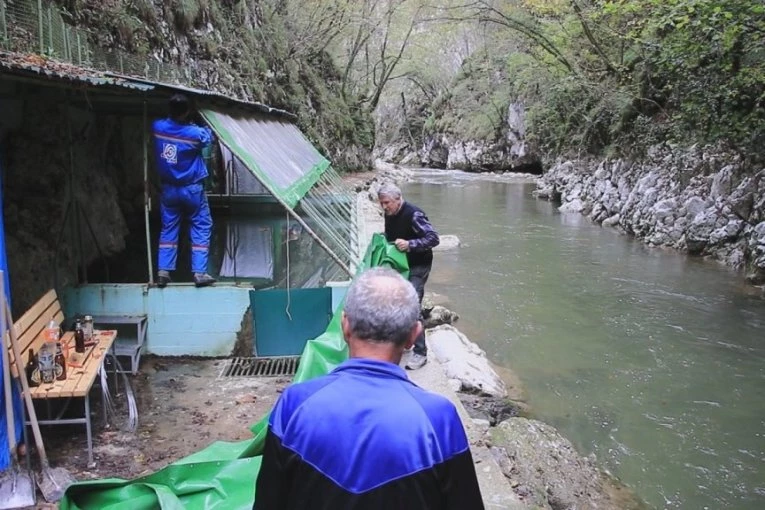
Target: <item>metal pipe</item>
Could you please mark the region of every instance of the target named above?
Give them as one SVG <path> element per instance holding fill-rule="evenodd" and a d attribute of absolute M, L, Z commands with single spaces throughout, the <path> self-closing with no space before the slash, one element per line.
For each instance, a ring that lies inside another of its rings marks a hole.
<path fill-rule="evenodd" d="M 3 41 L 6 42 L 8 38 L 7 33 L 7 26 L 6 17 L 5 10 L 6 12 L 5 4 L 5 0 L 0 0 L 0 24 L 2 24 Z"/>
<path fill-rule="evenodd" d="M 52 14 L 52 8 L 50 4 L 48 6 L 47 21 L 48 19 L 48 40 L 49 46 L 48 50 L 52 55 L 54 47 L 53 44 L 53 37 Z"/>
<path fill-rule="evenodd" d="M 62 246 L 63 236 L 67 226 L 69 212 L 71 208 L 71 202 L 67 200 L 67 205 L 63 215 L 62 226 L 58 234 L 55 246 L 56 246 L 54 257 L 54 288 L 59 289 L 59 267 L 58 263 L 59 259 L 60 247 Z"/>
<path fill-rule="evenodd" d="M 38 17 L 39 39 L 39 49 L 40 55 L 44 55 L 44 32 L 43 23 L 42 4 L 42 0 L 37 0 L 38 13 Z"/>
<path fill-rule="evenodd" d="M 78 200 L 75 206 L 79 211 L 79 212 L 85 220 L 85 223 L 88 228 L 90 234 L 97 249 L 98 253 L 100 257 L 104 263 L 106 282 L 110 282 L 111 281 L 109 268 L 108 261 L 103 251 L 100 246 L 100 244 L 91 223 L 81 205 Z"/>
<path fill-rule="evenodd" d="M 83 281 L 87 283 L 87 266 L 83 252 L 83 244 L 80 220 L 81 213 L 74 189 L 75 183 L 75 177 L 74 148 L 71 121 L 71 113 L 68 104 L 66 108 L 67 118 L 67 128 L 69 147 L 70 179 L 70 193 L 69 200 L 75 204 L 74 211 L 74 229 L 76 245 L 76 254 L 77 266 L 79 267 Z M 77 284 L 81 283 L 78 278 Z"/>
<path fill-rule="evenodd" d="M 62 22 L 61 26 L 62 28 L 62 36 L 64 48 L 64 58 L 67 62 L 71 62 L 71 50 L 69 42 L 69 36 L 67 28 L 66 30 L 66 25 Z"/>
<path fill-rule="evenodd" d="M 143 160 L 144 182 L 145 218 L 145 225 L 147 252 L 147 256 L 149 280 L 150 285 L 154 284 L 153 273 L 153 267 L 151 245 L 150 216 L 151 203 L 149 193 L 148 170 L 148 144 L 149 142 L 147 134 L 148 127 L 147 120 L 147 104 L 144 99 L 143 106 Z"/>

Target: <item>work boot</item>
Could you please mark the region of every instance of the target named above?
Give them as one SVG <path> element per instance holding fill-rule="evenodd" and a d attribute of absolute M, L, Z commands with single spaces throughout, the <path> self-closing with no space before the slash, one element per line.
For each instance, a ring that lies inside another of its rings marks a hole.
<path fill-rule="evenodd" d="M 407 363 L 406 362 L 405 368 L 409 370 L 416 370 L 424 366 L 427 362 L 427 356 L 421 354 L 413 353 L 411 357 Z"/>
<path fill-rule="evenodd" d="M 193 279 L 196 287 L 200 287 L 209 286 L 215 283 L 216 279 L 206 273 L 194 273 Z"/>
<path fill-rule="evenodd" d="M 172 281 L 170 277 L 169 271 L 165 270 L 159 270 L 158 272 L 157 285 L 160 289 L 161 288 L 167 287 L 165 286 Z"/>

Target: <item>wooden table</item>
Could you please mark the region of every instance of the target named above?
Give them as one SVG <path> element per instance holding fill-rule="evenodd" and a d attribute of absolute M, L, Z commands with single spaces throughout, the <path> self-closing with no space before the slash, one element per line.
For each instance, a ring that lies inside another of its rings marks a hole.
<path fill-rule="evenodd" d="M 81 366 L 73 366 L 67 358 L 67 379 L 30 388 L 32 399 L 45 399 L 49 404 L 52 399 L 71 398 L 84 398 L 84 416 L 75 418 L 68 418 L 52 419 L 49 412 L 48 419 L 38 420 L 41 425 L 57 425 L 84 424 L 86 428 L 88 449 L 88 463 L 93 464 L 91 419 L 90 414 L 90 391 L 96 378 L 104 368 L 105 354 L 111 350 L 114 355 L 113 347 L 117 336 L 117 330 L 94 331 L 93 339 L 98 341 L 95 345 L 87 347 L 85 353 L 80 355 Z M 67 332 L 62 339 L 62 345 L 69 345 L 70 359 L 74 352 L 74 340 L 72 332 Z M 105 398 L 102 391 L 102 402 L 104 409 L 104 420 L 106 423 Z"/>

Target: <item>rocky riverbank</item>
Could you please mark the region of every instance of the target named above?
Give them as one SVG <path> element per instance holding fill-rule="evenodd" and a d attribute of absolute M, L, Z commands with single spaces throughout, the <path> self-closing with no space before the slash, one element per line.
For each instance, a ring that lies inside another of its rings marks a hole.
<path fill-rule="evenodd" d="M 652 147 L 644 161 L 635 162 L 619 159 L 598 161 L 582 160 L 559 161 L 539 180 L 537 197 L 561 201 L 561 212 L 582 213 L 603 226 L 618 228 L 652 246 L 670 247 L 694 255 L 708 257 L 743 272 L 750 284 L 762 286 L 765 295 L 765 169 L 752 167 L 744 162 L 740 156 L 714 148 L 696 146 L 685 149 L 665 145 Z"/>
<path fill-rule="evenodd" d="M 481 469 L 490 470 L 490 466 L 479 464 L 488 458 L 502 473 L 520 508 L 567 509 L 627 509 L 640 507 L 636 497 L 599 469 L 594 456 L 584 457 L 551 426 L 530 418 L 530 411 L 524 400 L 523 387 L 511 371 L 493 367 L 480 347 L 471 341 L 454 326 L 459 318 L 457 314 L 441 305 L 439 297 L 429 294 L 423 302 L 431 364 L 436 364 L 448 382 L 447 388 L 425 388 L 455 394 L 471 419 L 466 425 L 471 431 L 471 443 L 480 477 Z M 376 203 L 376 190 L 382 182 L 410 180 L 411 172 L 405 168 L 377 161 L 377 173 L 351 178 L 350 183 L 356 187 L 361 225 L 361 236 L 367 237 L 382 230 L 382 215 Z M 459 249 L 459 238 L 443 235 L 449 241 L 443 249 Z"/>

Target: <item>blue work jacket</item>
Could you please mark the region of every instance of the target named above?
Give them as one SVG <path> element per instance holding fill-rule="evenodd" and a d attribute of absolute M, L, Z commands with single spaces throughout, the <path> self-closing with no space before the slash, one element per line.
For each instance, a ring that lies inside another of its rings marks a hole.
<path fill-rule="evenodd" d="M 181 124 L 169 118 L 153 121 L 153 133 L 157 163 L 160 179 L 163 184 L 180 186 L 198 183 L 208 176 L 208 171 L 202 155 L 202 149 L 210 145 L 213 138 L 210 129 L 192 124 Z"/>

